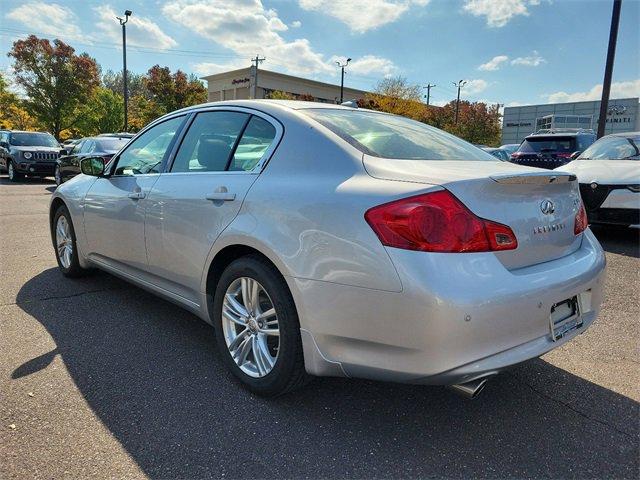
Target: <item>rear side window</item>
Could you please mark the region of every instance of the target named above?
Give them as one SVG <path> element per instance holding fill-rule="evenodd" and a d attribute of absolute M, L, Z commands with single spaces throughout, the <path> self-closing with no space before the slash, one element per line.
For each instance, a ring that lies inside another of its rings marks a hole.
<path fill-rule="evenodd" d="M 204 112 L 198 113 L 184 138 L 171 168 L 171 172 L 198 172 L 225 171 L 233 150 L 242 131 L 249 118 L 249 114 L 238 112 Z"/>
<path fill-rule="evenodd" d="M 275 138 L 276 130 L 272 124 L 265 120 L 254 115 L 249 122 L 235 151 L 229 170 L 234 171 L 249 171 L 253 169 L 261 159 Z"/>
<path fill-rule="evenodd" d="M 568 153 L 570 154 L 577 150 L 575 137 L 565 137 L 557 136 L 545 137 L 541 136 L 539 137 L 531 137 L 524 140 L 519 149 L 520 152 L 529 153 L 548 153 L 557 152 Z"/>
<path fill-rule="evenodd" d="M 495 157 L 459 138 L 426 124 L 398 116 L 373 112 L 336 109 L 310 109 L 301 111 L 320 123 L 362 152 L 373 156 L 394 159 L 429 160 L 473 160 L 496 161 Z"/>

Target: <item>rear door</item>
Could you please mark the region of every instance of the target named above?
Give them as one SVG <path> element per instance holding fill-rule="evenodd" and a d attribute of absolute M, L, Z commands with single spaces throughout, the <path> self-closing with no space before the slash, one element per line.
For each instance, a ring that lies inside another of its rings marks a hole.
<path fill-rule="evenodd" d="M 227 108 L 202 111 L 196 114 L 181 141 L 173 162 L 155 184 L 150 195 L 145 229 L 150 272 L 157 276 L 156 283 L 185 298 L 196 300 L 206 260 L 215 240 L 239 212 L 243 199 L 258 175 L 264 160 L 270 156 L 282 131 L 280 124 L 266 115 L 248 110 Z"/>

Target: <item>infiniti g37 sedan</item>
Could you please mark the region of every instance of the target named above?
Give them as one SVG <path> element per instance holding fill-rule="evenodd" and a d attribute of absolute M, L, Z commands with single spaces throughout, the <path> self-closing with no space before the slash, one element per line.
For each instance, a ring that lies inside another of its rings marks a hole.
<path fill-rule="evenodd" d="M 106 164 L 100 156 L 82 159 L 82 173 L 55 190 L 50 209 L 52 239 L 60 269 L 65 276 L 79 276 L 92 266 L 106 270 L 180 305 L 212 324 L 223 361 L 250 390 L 265 395 L 281 394 L 305 383 L 312 376 L 340 376 L 448 386 L 473 397 L 489 377 L 517 363 L 539 356 L 584 332 L 595 319 L 601 305 L 605 257 L 588 225 L 575 176 L 505 163 L 456 137 L 403 117 L 341 106 L 285 101 L 233 101 L 207 104 L 173 112 L 150 124 Z"/>

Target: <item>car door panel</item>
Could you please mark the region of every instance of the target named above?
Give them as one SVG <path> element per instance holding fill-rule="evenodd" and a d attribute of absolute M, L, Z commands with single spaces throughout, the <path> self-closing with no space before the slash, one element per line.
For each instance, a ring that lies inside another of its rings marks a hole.
<path fill-rule="evenodd" d="M 145 270 L 147 259 L 144 238 L 144 220 L 148 201 L 147 196 L 158 179 L 158 174 L 151 175 L 119 176 L 97 179 L 85 196 L 84 223 L 89 257 L 96 257 L 114 265 L 128 266 L 138 270 Z"/>
<path fill-rule="evenodd" d="M 124 149 L 109 167 L 111 171 L 104 177 L 98 178 L 87 192 L 84 201 L 84 226 L 87 243 L 87 256 L 140 277 L 144 277 L 148 264 L 145 241 L 145 218 L 149 194 L 173 149 L 174 144 L 187 116 L 182 115 L 174 117 L 153 125 L 143 132 Z"/>
<path fill-rule="evenodd" d="M 149 271 L 158 278 L 165 288 L 189 299 L 198 299 L 199 295 L 202 273 L 209 252 L 213 244 L 222 231 L 228 226 L 239 212 L 243 200 L 257 176 L 253 174 L 228 172 L 212 173 L 170 173 L 162 174 L 154 186 L 149 198 L 146 219 L 146 242 L 149 261 Z"/>

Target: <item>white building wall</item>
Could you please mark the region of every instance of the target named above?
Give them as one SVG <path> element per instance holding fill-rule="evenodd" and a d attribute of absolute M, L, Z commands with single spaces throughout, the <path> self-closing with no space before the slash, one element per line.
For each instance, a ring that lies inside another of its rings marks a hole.
<path fill-rule="evenodd" d="M 535 131 L 537 118 L 549 115 L 589 115 L 593 117 L 591 127 L 596 131 L 601 101 L 589 101 L 558 104 L 549 104 L 514 107 L 506 107 L 504 110 L 502 136 L 502 144 L 521 143 L 524 138 Z M 609 112 L 605 132 L 606 134 L 615 133 L 621 133 L 640 130 L 640 118 L 639 105 L 640 99 L 636 98 L 613 99 L 609 100 Z"/>

